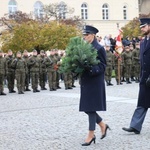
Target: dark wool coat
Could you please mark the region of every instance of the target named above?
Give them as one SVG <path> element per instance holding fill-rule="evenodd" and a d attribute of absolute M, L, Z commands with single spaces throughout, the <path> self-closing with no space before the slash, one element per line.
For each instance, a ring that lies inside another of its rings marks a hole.
<path fill-rule="evenodd" d="M 141 106 L 146 108 L 150 108 L 150 87 L 149 89 L 146 85 L 146 81 L 148 77 L 150 74 L 150 38 L 148 41 L 147 38 L 146 38 L 141 42 L 140 49 L 140 62 L 141 66 L 140 79 L 140 83 L 139 87 L 140 86 L 139 90 L 138 105 L 136 106 Z"/>
<path fill-rule="evenodd" d="M 82 74 L 81 79 L 81 93 L 80 100 L 79 111 L 91 112 L 92 111 L 105 111 L 106 109 L 106 101 L 105 88 L 104 75 L 106 64 L 106 56 L 105 49 L 100 45 L 99 44 L 95 38 L 94 41 L 91 43 L 93 46 L 97 51 L 98 55 L 97 59 L 101 60 L 99 61 L 101 62 L 97 65 L 93 66 L 92 67 L 90 71 L 86 71 Z"/>

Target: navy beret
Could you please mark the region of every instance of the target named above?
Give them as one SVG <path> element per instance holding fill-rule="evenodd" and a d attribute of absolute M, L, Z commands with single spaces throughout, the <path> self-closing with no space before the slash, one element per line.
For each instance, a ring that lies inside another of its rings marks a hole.
<path fill-rule="evenodd" d="M 96 28 L 92 26 L 86 25 L 83 27 L 83 35 L 86 34 L 95 34 L 99 32 L 100 31 Z"/>
<path fill-rule="evenodd" d="M 145 26 L 146 25 L 150 24 L 150 18 L 141 18 L 140 21 L 140 28 Z"/>

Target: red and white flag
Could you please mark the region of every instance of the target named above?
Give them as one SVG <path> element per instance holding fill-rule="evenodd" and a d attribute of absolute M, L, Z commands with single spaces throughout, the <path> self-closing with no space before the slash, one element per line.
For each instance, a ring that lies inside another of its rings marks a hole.
<path fill-rule="evenodd" d="M 119 52 L 117 53 L 121 54 L 123 50 L 122 40 L 121 39 L 122 30 L 119 29 L 119 33 L 116 39 L 116 44 L 115 48 L 116 52 Z"/>

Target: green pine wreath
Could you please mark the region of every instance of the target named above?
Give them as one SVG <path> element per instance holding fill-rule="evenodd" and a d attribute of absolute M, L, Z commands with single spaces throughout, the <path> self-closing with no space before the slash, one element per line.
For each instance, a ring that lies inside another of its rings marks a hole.
<path fill-rule="evenodd" d="M 98 60 L 97 59 L 97 52 L 92 45 L 86 42 L 80 37 L 74 37 L 72 38 L 71 38 L 69 43 L 66 49 L 66 54 L 62 61 L 60 68 L 60 72 L 63 73 L 68 73 L 73 72 L 78 74 L 82 74 L 82 73 L 85 69 L 84 65 L 85 66 L 90 66 L 95 65 L 101 62 Z"/>

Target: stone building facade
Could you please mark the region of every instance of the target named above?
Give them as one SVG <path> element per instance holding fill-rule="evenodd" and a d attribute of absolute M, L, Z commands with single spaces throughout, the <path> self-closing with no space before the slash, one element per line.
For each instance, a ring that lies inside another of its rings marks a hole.
<path fill-rule="evenodd" d="M 104 36 L 110 34 L 114 35 L 115 37 L 118 33 L 118 29 L 117 31 L 118 26 L 120 28 L 134 18 L 139 16 L 139 11 L 141 12 L 146 7 L 149 0 L 141 1 L 143 0 L 73 0 L 75 1 L 67 0 L 61 0 L 63 1 L 57 0 L 25 0 L 27 1 L 21 0 L 0 0 L 1 8 L 0 13 L 0 17 L 7 13 L 12 13 L 16 11 L 20 11 L 24 12 L 28 14 L 31 14 L 36 17 L 42 17 L 42 15 L 44 15 L 42 11 L 43 6 L 52 3 L 59 3 L 61 6 L 61 12 L 63 12 L 64 7 L 62 7 L 67 5 L 67 6 L 71 8 L 73 8 L 74 12 L 72 14 L 68 15 L 64 13 L 62 13 L 62 17 L 66 18 L 69 17 L 74 16 L 78 16 L 83 20 L 84 24 L 92 25 L 96 26 L 99 30 L 99 35 Z"/>

